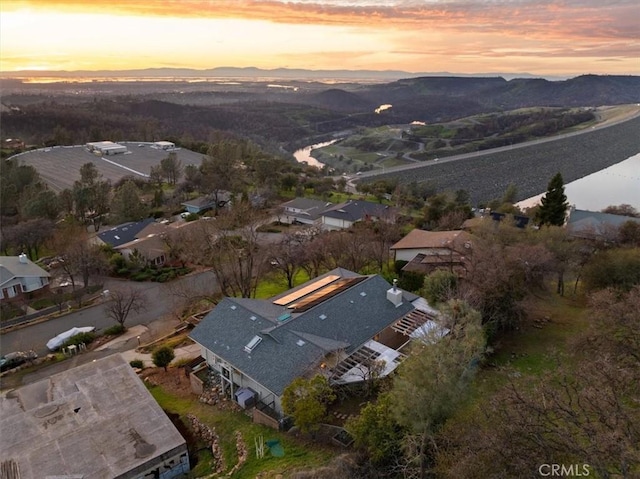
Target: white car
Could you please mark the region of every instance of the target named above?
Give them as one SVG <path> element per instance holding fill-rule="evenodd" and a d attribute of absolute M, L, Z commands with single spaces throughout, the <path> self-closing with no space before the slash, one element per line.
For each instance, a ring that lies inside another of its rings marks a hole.
<path fill-rule="evenodd" d="M 74 327 L 69 330 L 59 334 L 47 342 L 46 345 L 49 350 L 54 351 L 64 344 L 67 340 L 76 335 L 82 333 L 91 332 L 95 330 L 95 327 L 90 326 L 88 327 Z"/>

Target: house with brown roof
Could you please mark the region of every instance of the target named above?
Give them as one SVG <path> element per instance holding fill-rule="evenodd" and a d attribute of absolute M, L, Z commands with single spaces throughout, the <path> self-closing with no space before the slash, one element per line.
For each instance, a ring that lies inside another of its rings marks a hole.
<path fill-rule="evenodd" d="M 472 237 L 468 232 L 459 230 L 451 231 L 428 231 L 415 229 L 391 247 L 396 261 L 408 261 L 403 270 L 424 274 L 428 274 L 438 269 L 446 269 L 456 273 L 460 276 L 464 276 L 468 268 L 469 258 L 472 248 Z"/>

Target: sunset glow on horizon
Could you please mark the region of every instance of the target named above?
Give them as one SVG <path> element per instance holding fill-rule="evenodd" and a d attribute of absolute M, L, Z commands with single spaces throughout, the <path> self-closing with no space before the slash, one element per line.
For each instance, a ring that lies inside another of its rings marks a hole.
<path fill-rule="evenodd" d="M 541 0 L 456 1 L 428 0 L 418 2 L 409 0 L 325 1 L 301 0 L 294 2 L 275 1 L 187 0 L 179 2 L 136 2 L 129 0 L 100 1 L 60 0 L 20 1 L 2 1 L 0 20 L 0 71 L 7 72 L 26 70 L 117 70 L 167 67 L 205 69 L 221 66 L 272 68 L 401 70 L 412 72 L 491 73 L 530 73 L 540 75 L 572 76 L 586 74 L 640 74 L 639 5 L 637 1 L 598 2 L 591 0 L 556 2 Z"/>

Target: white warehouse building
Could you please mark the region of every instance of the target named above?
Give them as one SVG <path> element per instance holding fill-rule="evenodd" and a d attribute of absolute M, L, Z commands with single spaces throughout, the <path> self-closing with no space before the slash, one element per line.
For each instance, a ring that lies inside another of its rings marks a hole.
<path fill-rule="evenodd" d="M 166 141 L 156 141 L 158 142 L 154 142 L 151 146 L 151 148 L 162 150 L 174 150 L 176 145 L 172 142 Z"/>
<path fill-rule="evenodd" d="M 123 154 L 128 151 L 127 147 L 110 141 L 103 141 L 99 142 L 94 142 L 86 143 L 86 147 L 90 152 L 99 153 L 102 155 L 108 155 Z"/>

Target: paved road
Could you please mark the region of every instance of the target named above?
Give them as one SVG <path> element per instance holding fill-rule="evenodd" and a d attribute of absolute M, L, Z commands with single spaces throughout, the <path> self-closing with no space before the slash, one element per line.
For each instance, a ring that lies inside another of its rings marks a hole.
<path fill-rule="evenodd" d="M 357 182 L 364 179 L 371 179 L 378 176 L 384 176 L 390 173 L 415 169 L 420 168 L 428 168 L 435 165 L 444 163 L 453 162 L 465 159 L 494 155 L 499 152 L 524 148 L 539 144 L 557 141 L 561 139 L 593 132 L 593 131 L 614 126 L 640 116 L 640 110 L 639 105 L 626 115 L 621 116 L 620 118 L 614 119 L 597 124 L 592 127 L 558 135 L 502 147 L 445 157 L 436 160 L 432 160 L 404 165 L 393 166 L 361 173 L 356 176 L 353 175 L 348 178 L 347 186 L 349 191 L 355 191 Z"/>
<path fill-rule="evenodd" d="M 3 354 L 8 352 L 33 349 L 40 355 L 47 354 L 46 342 L 58 334 L 74 327 L 93 326 L 100 330 L 115 325 L 113 320 L 107 316 L 104 310 L 104 305 L 100 304 L 64 316 L 0 335 L 0 350 Z M 177 287 L 200 291 L 214 292 L 217 287 L 214 275 L 209 271 L 188 276 L 169 283 L 146 283 L 126 282 L 110 279 L 105 280 L 105 289 L 114 289 L 119 287 L 134 288 L 144 291 L 148 300 L 146 310 L 139 313 L 132 312 L 126 322 L 126 326 L 143 325 L 149 325 L 156 320 L 169 316 L 176 302 L 173 292 Z"/>

